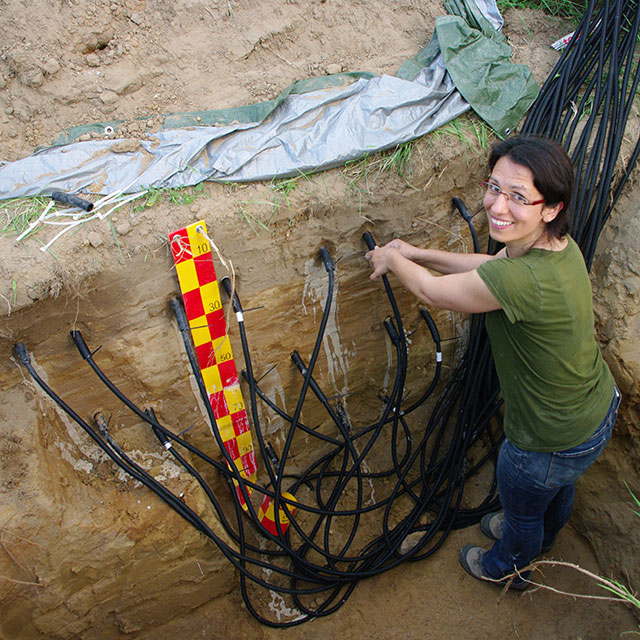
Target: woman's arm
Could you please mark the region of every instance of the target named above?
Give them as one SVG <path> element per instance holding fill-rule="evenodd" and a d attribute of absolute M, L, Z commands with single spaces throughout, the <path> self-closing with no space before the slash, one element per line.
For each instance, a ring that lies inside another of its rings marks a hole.
<path fill-rule="evenodd" d="M 501 250 L 497 255 L 456 253 L 445 251 L 419 248 L 399 239 L 395 239 L 384 246 L 395 249 L 405 258 L 415 263 L 443 274 L 462 273 L 472 271 L 485 262 L 496 258 L 505 257 L 505 249 Z"/>
<path fill-rule="evenodd" d="M 475 269 L 467 271 L 435 277 L 420 265 L 404 256 L 390 244 L 370 251 L 366 255 L 373 268 L 371 279 L 376 280 L 391 271 L 409 291 L 428 305 L 448 310 L 475 313 L 480 313 L 500 309 L 501 305 L 482 280 Z M 492 259 L 493 255 L 486 258 Z"/>

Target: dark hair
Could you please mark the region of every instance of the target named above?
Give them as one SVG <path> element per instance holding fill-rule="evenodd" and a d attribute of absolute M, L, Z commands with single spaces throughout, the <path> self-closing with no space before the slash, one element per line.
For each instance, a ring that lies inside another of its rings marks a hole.
<path fill-rule="evenodd" d="M 569 158 L 562 146 L 552 139 L 534 136 L 516 136 L 493 145 L 489 155 L 488 165 L 491 172 L 500 158 L 506 156 L 516 163 L 529 169 L 533 176 L 534 185 L 544 198 L 546 206 L 554 206 L 562 202 L 563 206 L 554 219 L 546 224 L 546 230 L 550 237 L 561 238 L 569 232 L 571 225 L 571 207 L 574 183 L 573 167 Z"/>

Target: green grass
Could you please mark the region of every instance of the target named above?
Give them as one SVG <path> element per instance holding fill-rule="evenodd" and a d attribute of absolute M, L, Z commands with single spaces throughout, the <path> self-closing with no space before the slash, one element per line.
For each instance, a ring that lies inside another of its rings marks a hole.
<path fill-rule="evenodd" d="M 142 201 L 133 207 L 133 211 L 137 213 L 167 201 L 171 204 L 182 206 L 192 204 L 197 198 L 203 194 L 204 183 L 202 182 L 194 186 L 171 188 L 158 188 L 148 187 L 146 196 L 142 196 Z"/>
<path fill-rule="evenodd" d="M 633 493 L 626 482 L 625 481 L 625 485 L 637 507 L 640 509 L 640 499 L 633 494 Z M 639 517 L 640 517 L 640 511 L 633 511 L 633 513 Z"/>
<path fill-rule="evenodd" d="M 41 196 L 9 199 L 0 201 L 0 236 L 19 236 L 27 230 L 31 224 L 37 220 L 51 203 L 50 197 Z M 190 205 L 203 194 L 204 183 L 191 187 L 183 187 L 171 189 L 164 189 L 149 188 L 144 196 L 131 207 L 133 212 L 140 212 L 165 202 L 175 205 Z M 40 231 L 45 225 L 41 224 L 33 228 L 22 240 L 32 237 Z M 50 210 L 53 215 L 58 205 Z M 78 217 L 83 213 L 78 209 Z"/>
<path fill-rule="evenodd" d="M 582 17 L 587 6 L 586 0 L 497 0 L 499 10 L 503 13 L 508 9 L 514 8 L 519 9 L 523 9 L 527 8 L 541 10 L 552 16 L 578 22 Z"/>
<path fill-rule="evenodd" d="M 289 194 L 293 192 L 296 188 L 300 179 L 300 175 L 292 177 L 279 179 L 280 178 L 273 178 L 270 184 L 271 189 L 275 195 L 274 205 L 275 207 L 279 197 L 282 197 L 289 206 Z"/>
<path fill-rule="evenodd" d="M 272 220 L 280 206 L 284 203 L 287 207 L 291 206 L 289 196 L 299 185 L 303 181 L 311 182 L 310 177 L 313 173 L 305 173 L 299 170 L 299 175 L 286 178 L 280 178 L 274 177 L 269 185 L 274 194 L 274 199 L 272 205 L 272 213 L 269 222 Z"/>
<path fill-rule="evenodd" d="M 361 211 L 364 195 L 371 193 L 370 182 L 373 178 L 387 172 L 394 172 L 401 177 L 410 188 L 417 190 L 411 181 L 413 174 L 413 167 L 416 152 L 422 140 L 430 141 L 439 139 L 444 136 L 452 138 L 456 144 L 462 143 L 466 156 L 467 152 L 486 154 L 489 148 L 491 137 L 495 135 L 492 129 L 483 121 L 473 114 L 465 114 L 421 138 L 415 139 L 401 144 L 393 149 L 374 154 L 368 154 L 358 159 L 346 162 L 342 169 L 342 174 L 347 180 L 345 197 L 355 195 L 359 202 L 359 210 Z"/>
<path fill-rule="evenodd" d="M 29 226 L 33 222 L 38 219 L 50 202 L 50 198 L 46 197 L 34 197 L 30 198 L 19 198 L 0 201 L 0 216 L 2 219 L 2 225 L 0 231 L 0 236 L 18 236 L 24 232 Z M 35 228 L 25 239 L 37 231 Z"/>
<path fill-rule="evenodd" d="M 381 173 L 394 170 L 411 188 L 416 188 L 410 183 L 413 167 L 413 156 L 415 148 L 415 141 L 412 140 L 398 145 L 394 150 L 381 153 L 379 158 L 374 165 L 377 170 Z"/>
<path fill-rule="evenodd" d="M 446 137 L 452 139 L 455 144 L 462 144 L 467 164 L 469 164 L 469 157 L 468 153 L 486 155 L 489 149 L 491 138 L 497 135 L 488 125 L 473 114 L 464 114 L 437 129 L 429 134 L 432 140 L 439 140 Z"/>
<path fill-rule="evenodd" d="M 534 585 L 561 595 L 567 595 L 575 599 L 580 598 L 590 600 L 608 600 L 608 601 L 628 604 L 635 608 L 640 610 L 640 599 L 637 593 L 619 581 L 601 576 L 585 569 L 574 563 L 550 559 L 548 560 L 536 560 L 522 570 L 531 570 L 530 579 Z M 534 570 L 539 571 L 544 575 L 540 569 L 545 566 L 555 566 L 568 568 L 586 576 L 601 588 L 613 595 L 609 596 L 600 596 L 572 593 L 557 589 L 546 584 L 540 584 L 534 580 Z M 636 506 L 640 509 L 640 501 L 625 482 L 626 487 L 630 494 Z M 640 635 L 639 631 L 627 631 L 620 635 L 630 634 Z M 634 514 L 640 517 L 640 512 L 632 509 Z M 517 571 L 511 577 L 519 575 Z M 508 590 L 504 588 L 503 595 Z"/>
<path fill-rule="evenodd" d="M 612 579 L 602 579 L 599 585 L 604 589 L 612 593 L 622 600 L 627 602 L 637 609 L 640 609 L 640 600 L 637 593 L 631 591 L 628 587 L 617 581 Z M 633 493 L 628 484 L 624 483 L 632 498 L 636 506 L 640 509 L 640 501 L 637 496 Z M 640 517 L 640 510 L 636 511 L 632 507 L 632 511 L 636 516 Z"/>
<path fill-rule="evenodd" d="M 273 232 L 268 226 L 257 217 L 244 207 L 245 205 L 252 204 L 259 204 L 261 201 L 243 201 L 238 203 L 238 211 L 241 217 L 250 227 L 256 236 L 260 236 L 256 227 L 257 226 L 272 234 Z M 270 202 L 262 201 L 266 204 L 271 204 Z"/>
<path fill-rule="evenodd" d="M 347 179 L 346 196 L 348 197 L 353 191 L 359 199 L 361 207 L 363 193 L 370 193 L 369 184 L 369 178 L 371 171 L 372 156 L 368 154 L 358 159 L 352 160 L 346 162 L 341 171 L 342 175 Z M 364 183 L 363 187 L 359 186 Z"/>
<path fill-rule="evenodd" d="M 268 188 L 273 195 L 273 199 L 258 198 L 249 200 L 240 200 L 236 202 L 239 215 L 250 227 L 255 234 L 259 236 L 259 230 L 263 229 L 269 233 L 274 233 L 270 226 L 278 210 L 283 206 L 291 208 L 290 196 L 300 185 L 304 181 L 310 182 L 311 173 L 299 172 L 299 175 L 283 178 L 274 177 L 268 184 Z M 267 207 L 269 211 L 268 218 L 265 222 L 253 211 Z M 224 182 L 231 188 L 232 193 L 237 192 L 237 184 Z"/>
<path fill-rule="evenodd" d="M 630 604 L 635 608 L 640 609 L 640 600 L 637 593 L 631 591 L 628 587 L 617 581 L 609 579 L 608 583 L 600 584 L 600 586 Z M 636 506 L 640 509 L 640 501 L 636 495 L 631 490 L 627 483 L 625 481 L 625 485 L 631 496 Z M 640 517 L 640 511 L 631 510 L 636 516 Z"/>
<path fill-rule="evenodd" d="M 462 116 L 437 129 L 433 134 L 436 138 L 446 135 L 461 143 L 465 149 L 474 152 L 480 152 L 487 153 L 489 145 L 489 137 L 493 132 L 483 121 L 475 119 L 475 117 L 466 117 Z"/>
<path fill-rule="evenodd" d="M 117 236 L 117 233 L 115 227 L 111 218 L 108 219 L 109 223 L 112 234 L 116 245 L 118 249 L 121 264 L 125 264 L 123 252 Z"/>
<path fill-rule="evenodd" d="M 401 144 L 392 149 L 373 154 L 367 154 L 360 158 L 346 162 L 342 169 L 342 174 L 347 180 L 346 197 L 355 194 L 359 201 L 359 210 L 361 210 L 363 195 L 371 193 L 369 180 L 384 173 L 394 172 L 403 179 L 410 188 L 418 190 L 411 182 L 414 154 L 418 140 L 416 139 Z"/>

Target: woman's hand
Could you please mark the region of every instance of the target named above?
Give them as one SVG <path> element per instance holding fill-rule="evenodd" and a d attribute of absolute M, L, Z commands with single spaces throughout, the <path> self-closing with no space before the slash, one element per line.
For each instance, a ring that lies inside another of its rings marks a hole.
<path fill-rule="evenodd" d="M 373 280 L 377 280 L 382 276 L 392 270 L 389 263 L 395 253 L 407 259 L 412 260 L 412 255 L 415 254 L 416 248 L 407 242 L 397 238 L 391 241 L 382 247 L 376 246 L 373 250 L 366 253 L 365 256 L 370 262 L 374 270 L 370 277 Z"/>
<path fill-rule="evenodd" d="M 399 250 L 392 246 L 392 244 L 395 240 L 381 248 L 377 246 L 373 249 L 365 254 L 365 258 L 369 261 L 373 269 L 373 273 L 370 275 L 370 279 L 377 280 L 391 270 L 390 262 L 393 258 L 393 256 L 399 254 Z"/>
<path fill-rule="evenodd" d="M 417 251 L 416 247 L 405 241 L 398 238 L 395 238 L 384 246 L 397 250 L 403 257 L 413 261 L 413 257 L 416 251 Z"/>

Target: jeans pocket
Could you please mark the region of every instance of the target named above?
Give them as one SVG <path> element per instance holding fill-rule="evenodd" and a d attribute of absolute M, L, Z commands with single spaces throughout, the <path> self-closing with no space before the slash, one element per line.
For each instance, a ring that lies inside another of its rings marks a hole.
<path fill-rule="evenodd" d="M 504 462 L 509 465 L 509 467 L 519 474 L 522 470 L 527 468 L 527 451 L 523 450 L 516 446 L 507 439 L 505 439 L 502 446 L 500 454 Z"/>
<path fill-rule="evenodd" d="M 561 458 L 574 458 L 587 455 L 604 446 L 609 439 L 615 418 L 615 413 L 612 420 L 610 415 L 608 414 L 604 422 L 598 428 L 594 434 L 586 441 L 570 449 L 553 453 Z"/>
<path fill-rule="evenodd" d="M 611 432 L 610 427 L 604 434 L 603 432 L 597 440 L 591 439 L 586 443 L 566 452 L 556 452 L 552 453 L 546 480 L 546 485 L 551 488 L 556 488 L 568 485 L 574 482 L 584 473 L 585 473 L 602 452 L 607 444 Z"/>
<path fill-rule="evenodd" d="M 613 427 L 617 418 L 617 414 L 621 399 L 620 392 L 616 384 L 614 388 L 614 394 L 610 406 L 604 419 L 600 425 L 589 439 L 582 443 L 572 448 L 562 451 L 556 452 L 552 455 L 562 458 L 575 458 L 583 456 L 588 456 L 597 450 L 603 448 L 610 438 Z"/>
<path fill-rule="evenodd" d="M 549 487 L 559 487 L 573 482 L 588 469 L 603 451 L 611 435 L 616 418 L 621 396 L 616 386 L 613 399 L 604 420 L 592 436 L 584 442 L 570 449 L 552 453 L 546 482 Z"/>
<path fill-rule="evenodd" d="M 537 452 L 522 450 L 505 438 L 498 461 L 498 484 L 505 483 L 514 486 L 525 486 L 532 487 L 534 492 L 545 488 L 545 482 L 550 465 L 551 453 Z"/>
<path fill-rule="evenodd" d="M 612 423 L 605 424 L 587 441 L 568 450 L 557 452 L 553 452 L 553 456 L 558 458 L 573 459 L 590 456 L 595 452 L 604 448 L 610 437 L 611 433 Z"/>

